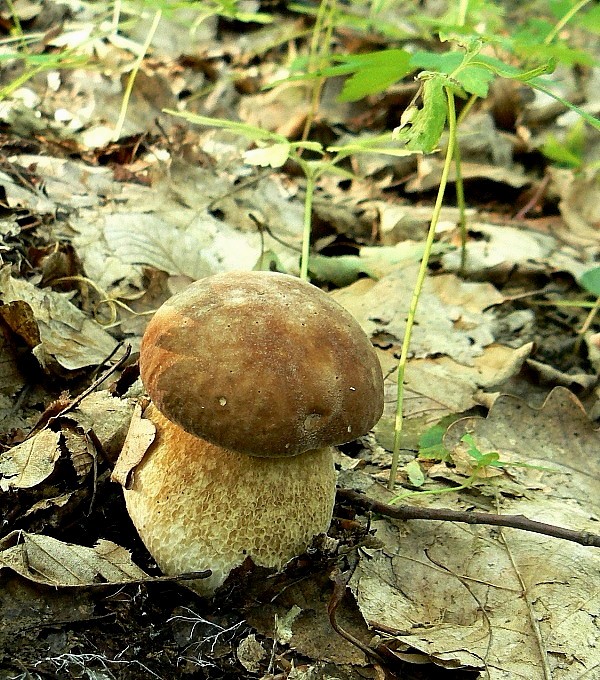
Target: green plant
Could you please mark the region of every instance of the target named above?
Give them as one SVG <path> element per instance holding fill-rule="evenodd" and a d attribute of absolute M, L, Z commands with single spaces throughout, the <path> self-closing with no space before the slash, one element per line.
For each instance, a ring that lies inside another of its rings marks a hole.
<path fill-rule="evenodd" d="M 289 160 L 296 162 L 302 170 L 306 179 L 304 210 L 304 229 L 300 262 L 300 276 L 304 279 L 308 278 L 313 198 L 318 179 L 326 172 L 334 173 L 345 178 L 354 176 L 339 166 L 344 159 L 356 153 L 375 153 L 401 156 L 416 153 L 394 143 L 391 133 L 348 145 L 324 147 L 321 143 L 308 140 L 304 141 L 290 142 L 286 137 L 255 126 L 229 120 L 212 118 L 186 112 L 180 112 L 166 109 L 165 113 L 185 119 L 194 124 L 220 128 L 242 135 L 256 144 L 256 148 L 245 151 L 244 158 L 248 164 L 264 167 L 280 168 Z M 317 160 L 307 160 L 301 155 L 306 150 L 317 156 Z"/>
<path fill-rule="evenodd" d="M 576 170 L 583 168 L 584 160 L 583 156 L 585 149 L 586 138 L 584 121 L 580 118 L 562 139 L 551 133 L 547 135 L 541 147 L 541 150 L 545 157 L 558 166 Z"/>
<path fill-rule="evenodd" d="M 500 454 L 495 451 L 482 451 L 478 446 L 472 434 L 467 433 L 462 436 L 460 441 L 465 445 L 465 451 L 469 457 L 471 473 L 464 483 L 451 487 L 421 491 L 413 491 L 398 495 L 391 500 L 391 505 L 412 495 L 439 495 L 471 488 L 478 483 L 488 479 L 492 469 L 504 470 L 508 468 L 514 467 L 546 471 L 552 471 L 552 468 L 519 462 L 504 461 L 500 459 Z M 443 443 L 444 427 L 434 426 L 424 434 L 420 440 L 419 458 L 405 465 L 405 470 L 412 485 L 418 487 L 422 486 L 425 481 L 425 477 L 417 460 L 437 460 L 452 464 L 452 454 L 445 448 Z"/>
<path fill-rule="evenodd" d="M 404 48 L 393 48 L 359 55 L 331 54 L 327 46 L 320 43 L 330 40 L 332 23 L 348 20 L 348 13 L 342 15 L 334 0 L 324 0 L 316 12 L 316 26 L 308 60 L 298 60 L 288 80 L 315 80 L 318 84 L 313 90 L 312 113 L 324 78 L 347 76 L 341 99 L 354 100 L 383 91 L 395 82 L 413 74 L 419 84 L 418 93 L 403 114 L 399 125 L 392 134 L 383 136 L 387 145 L 393 138 L 404 145 L 393 149 L 393 153 L 433 153 L 440 147 L 442 136 L 447 131 L 443 169 L 425 245 L 425 249 L 411 301 L 398 367 L 398 387 L 393 454 L 389 485 L 393 490 L 397 471 L 402 433 L 405 370 L 417 308 L 425 278 L 452 163 L 456 164 L 458 202 L 461 211 L 462 257 L 464 263 L 466 255 L 466 232 L 464 194 L 461 178 L 457 139 L 459 126 L 477 99 L 486 98 L 493 79 L 504 78 L 519 81 L 550 96 L 577 113 L 589 125 L 600 131 L 600 121 L 553 91 L 543 76 L 553 70 L 557 61 L 569 64 L 590 62 L 590 55 L 578 48 L 556 42 L 559 31 L 576 19 L 589 30 L 597 30 L 600 16 L 596 8 L 586 10 L 589 0 L 550 3 L 555 19 L 538 18 L 525 24 L 518 30 L 502 34 L 496 30 L 502 16 L 495 5 L 478 0 L 459 0 L 443 17 L 429 22 L 428 29 L 436 34 L 445 50 L 423 50 L 412 53 Z M 341 161 L 353 153 L 372 151 L 386 154 L 389 149 L 360 144 L 326 149 L 306 138 L 307 126 L 302 142 L 292 142 L 276 134 L 243 124 L 169 111 L 193 122 L 237 131 L 258 143 L 260 147 L 246 153 L 246 160 L 257 165 L 279 167 L 288 159 L 296 160 L 306 176 L 304 231 L 300 276 L 307 278 L 311 223 L 312 199 L 317 181 L 324 172 L 348 173 L 339 167 Z M 455 99 L 468 100 L 457 117 Z M 305 150 L 317 155 L 318 160 L 305 160 L 302 155 Z M 423 28 L 427 22 L 415 20 Z"/>

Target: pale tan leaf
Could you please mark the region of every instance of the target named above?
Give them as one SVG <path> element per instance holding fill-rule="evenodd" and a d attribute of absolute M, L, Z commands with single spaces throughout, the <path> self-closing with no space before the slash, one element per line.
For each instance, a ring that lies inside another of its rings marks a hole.
<path fill-rule="evenodd" d="M 48 429 L 44 429 L 22 443 L 0 454 L 0 490 L 5 491 L 10 489 L 35 487 L 51 475 L 61 453 L 59 446 L 61 434 Z"/>
<path fill-rule="evenodd" d="M 137 404 L 134 411 L 127 436 L 120 455 L 116 463 L 111 476 L 112 480 L 119 483 L 125 488 L 129 488 L 132 474 L 136 466 L 140 463 L 149 447 L 152 443 L 156 435 L 156 429 L 151 421 L 142 417 L 144 406 L 140 404 Z"/>
<path fill-rule="evenodd" d="M 134 564 L 128 551 L 114 543 L 101 539 L 94 548 L 65 543 L 51 537 L 15 531 L 0 540 L 0 568 L 9 568 L 31 581 L 56 587 L 67 586 L 82 586 L 103 583 L 119 583 L 148 578 L 146 574 Z"/>
<path fill-rule="evenodd" d="M 101 364 L 114 350 L 117 343 L 101 326 L 69 302 L 69 296 L 46 289 L 41 289 L 22 279 L 15 279 L 10 274 L 10 265 L 0 269 L 0 300 L 5 303 L 21 300 L 27 303 L 31 309 L 39 330 L 40 344 L 34 348 L 34 353 L 43 365 L 49 360 L 55 360 L 63 367 L 69 370 L 74 370 L 87 366 Z"/>

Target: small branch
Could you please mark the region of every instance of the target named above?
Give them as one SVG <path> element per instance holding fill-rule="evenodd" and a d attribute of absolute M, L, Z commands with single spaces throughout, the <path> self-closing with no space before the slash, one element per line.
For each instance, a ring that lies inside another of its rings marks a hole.
<path fill-rule="evenodd" d="M 365 510 L 396 519 L 407 520 L 418 519 L 436 521 L 450 521 L 471 524 L 477 524 L 509 527 L 571 541 L 585 546 L 600 547 L 600 535 L 585 531 L 576 531 L 532 520 L 522 515 L 504 515 L 433 508 L 423 508 L 406 505 L 395 506 L 383 503 L 356 491 L 345 489 L 337 489 L 337 496 L 339 500 L 348 502 Z"/>
<path fill-rule="evenodd" d="M 342 627 L 337 620 L 337 610 L 345 595 L 348 584 L 359 562 L 356 552 L 351 552 L 348 557 L 349 565 L 348 571 L 343 572 L 339 569 L 336 570 L 333 580 L 334 582 L 334 589 L 328 604 L 328 613 L 330 622 L 333 629 L 342 637 L 362 651 L 366 656 L 385 666 L 385 660 L 379 655 L 377 651 L 365 644 Z"/>

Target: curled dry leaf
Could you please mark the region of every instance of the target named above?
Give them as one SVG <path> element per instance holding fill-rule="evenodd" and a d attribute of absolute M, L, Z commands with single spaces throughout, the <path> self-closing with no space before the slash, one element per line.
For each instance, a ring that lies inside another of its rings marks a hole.
<path fill-rule="evenodd" d="M 10 274 L 10 265 L 0 269 L 0 300 L 6 304 L 18 301 L 25 302 L 31 311 L 31 316 L 25 307 L 22 310 L 27 328 L 26 338 L 28 342 L 35 341 L 37 336 L 31 328 L 31 324 L 35 323 L 39 334 L 39 342 L 32 351 L 43 366 L 54 361 L 67 370 L 73 370 L 102 363 L 116 348 L 117 342 L 98 324 L 71 303 L 67 295 L 39 288 L 21 279 L 14 279 Z"/>
<path fill-rule="evenodd" d="M 92 548 L 62 542 L 51 537 L 14 530 L 0 541 L 0 569 L 9 568 L 29 580 L 37 583 L 59 587 L 92 585 L 100 583 L 120 583 L 148 578 L 147 574 L 134 564 L 128 551 L 114 543 L 102 539 Z"/>
<path fill-rule="evenodd" d="M 111 477 L 112 480 L 119 483 L 125 488 L 130 488 L 131 478 L 135 468 L 142 460 L 146 452 L 154 440 L 156 435 L 156 429 L 153 423 L 148 419 L 142 418 L 143 411 L 146 406 L 143 404 L 137 404 L 134 410 L 131 422 L 123 448 L 114 468 Z"/>

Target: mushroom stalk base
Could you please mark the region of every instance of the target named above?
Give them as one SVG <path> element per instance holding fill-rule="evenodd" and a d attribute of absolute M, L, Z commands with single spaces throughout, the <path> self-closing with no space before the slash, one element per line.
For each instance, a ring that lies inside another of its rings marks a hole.
<path fill-rule="evenodd" d="M 331 446 L 284 458 L 258 458 L 232 452 L 193 436 L 168 420 L 152 405 L 144 413 L 156 427 L 156 438 L 141 462 L 135 469 L 131 488 L 124 491 L 128 511 L 144 543 L 164 573 L 171 575 L 210 568 L 213 573 L 211 578 L 189 582 L 190 586 L 202 595 L 210 595 L 223 583 L 231 571 L 249 557 L 256 565 L 280 569 L 288 561 L 306 550 L 314 536 L 328 530 L 333 511 L 336 478 Z"/>

